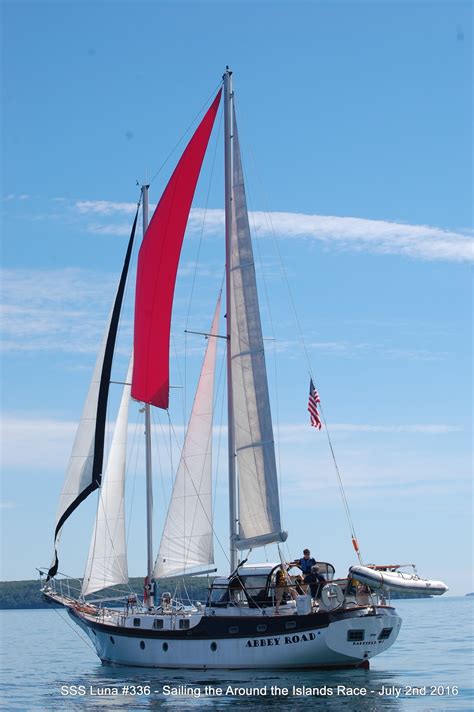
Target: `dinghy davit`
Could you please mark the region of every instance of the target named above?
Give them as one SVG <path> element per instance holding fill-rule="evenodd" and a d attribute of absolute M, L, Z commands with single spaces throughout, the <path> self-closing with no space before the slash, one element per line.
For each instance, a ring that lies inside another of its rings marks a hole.
<path fill-rule="evenodd" d="M 443 582 L 439 581 L 424 579 L 420 578 L 416 573 L 408 573 L 399 571 L 400 565 L 394 565 L 385 567 L 377 566 L 354 566 L 350 568 L 350 575 L 359 582 L 373 589 L 385 588 L 390 590 L 408 593 L 428 593 L 431 595 L 441 595 L 445 593 L 450 589 Z"/>

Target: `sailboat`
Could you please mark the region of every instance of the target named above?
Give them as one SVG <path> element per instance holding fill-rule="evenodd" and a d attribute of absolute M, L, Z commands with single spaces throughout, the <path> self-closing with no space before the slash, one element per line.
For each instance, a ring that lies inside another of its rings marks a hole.
<path fill-rule="evenodd" d="M 277 470 L 264 347 L 232 84 L 232 72 L 227 68 L 221 87 L 182 155 L 148 224 L 148 185 L 141 187 L 144 238 L 138 256 L 133 354 L 125 381 L 107 466 L 103 471 L 105 426 L 112 364 L 119 318 L 138 220 L 137 207 L 120 281 L 75 440 L 58 509 L 54 537 L 54 556 L 42 590 L 47 599 L 64 605 L 73 621 L 86 633 L 103 663 L 162 668 L 212 669 L 368 667 L 370 659 L 388 649 L 398 637 L 402 620 L 389 602 L 389 576 L 372 587 L 366 573 L 377 569 L 360 565 L 355 573 L 336 580 L 334 567 L 328 562 L 317 562 L 320 584 L 310 589 L 301 582 L 301 563 L 285 561 L 280 552 L 273 563 L 253 561 L 254 552 L 272 543 L 278 547 L 288 538 L 281 524 Z M 180 251 L 196 185 L 222 95 L 224 106 L 225 208 L 226 264 L 225 278 L 226 334 L 219 334 L 220 294 L 207 335 L 207 346 L 157 555 L 153 545 L 153 496 L 151 430 L 151 407 L 169 408 L 169 351 L 171 314 Z M 214 564 L 212 480 L 212 441 L 214 386 L 217 342 L 222 337 L 226 344 L 227 386 L 229 529 L 229 572 L 213 578 L 205 604 L 178 601 L 165 589 L 169 577 L 216 572 Z M 119 608 L 90 600 L 91 594 L 128 581 L 125 526 L 125 470 L 128 409 L 131 398 L 142 403 L 145 411 L 147 512 L 147 570 L 144 600 L 130 594 Z M 59 539 L 65 523 L 78 506 L 94 491 L 98 492 L 97 514 L 80 593 L 74 595 L 59 574 Z"/>

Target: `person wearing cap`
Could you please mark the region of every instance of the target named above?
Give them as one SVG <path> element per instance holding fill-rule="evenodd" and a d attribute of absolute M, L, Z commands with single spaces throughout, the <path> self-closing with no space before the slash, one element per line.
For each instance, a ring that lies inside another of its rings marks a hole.
<path fill-rule="evenodd" d="M 304 583 L 309 585 L 312 598 L 316 598 L 320 588 L 326 581 L 323 575 L 319 573 L 320 569 L 317 565 L 313 565 L 309 574 L 304 577 Z"/>

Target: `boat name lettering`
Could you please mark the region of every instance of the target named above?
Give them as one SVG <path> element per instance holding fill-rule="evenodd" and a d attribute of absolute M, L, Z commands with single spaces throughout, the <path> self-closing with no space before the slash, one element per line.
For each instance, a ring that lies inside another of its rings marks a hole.
<path fill-rule="evenodd" d="M 270 638 L 262 638 L 250 640 L 247 641 L 245 647 L 268 647 L 278 645 L 281 643 L 281 637 L 272 637 Z M 284 636 L 283 643 L 285 645 L 314 640 L 316 636 L 311 632 L 309 633 L 295 634 L 291 636 Z"/>

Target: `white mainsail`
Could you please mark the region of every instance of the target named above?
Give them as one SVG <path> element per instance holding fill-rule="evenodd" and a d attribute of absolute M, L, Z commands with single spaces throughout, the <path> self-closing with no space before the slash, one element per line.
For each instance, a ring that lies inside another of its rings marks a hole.
<path fill-rule="evenodd" d="M 249 225 L 237 127 L 234 113 L 233 136 L 232 244 L 231 253 L 231 329 L 232 389 L 233 395 L 236 455 L 238 471 L 239 521 L 239 536 L 235 544 L 238 549 L 257 547 L 273 542 L 284 541 L 288 535 L 281 531 L 277 473 L 270 405 L 253 254 Z"/>
<path fill-rule="evenodd" d="M 114 585 L 128 582 L 125 521 L 125 481 L 128 416 L 130 397 L 130 383 L 133 365 L 133 355 L 129 365 L 112 441 L 106 470 L 100 490 L 95 524 L 85 571 L 81 593 L 84 596 Z"/>
<path fill-rule="evenodd" d="M 211 565 L 214 561 L 212 511 L 212 436 L 214 379 L 220 304 L 219 296 L 213 320 L 190 419 L 187 430 L 160 545 L 154 568 L 154 578 L 162 578 L 189 572 L 204 565 Z"/>

